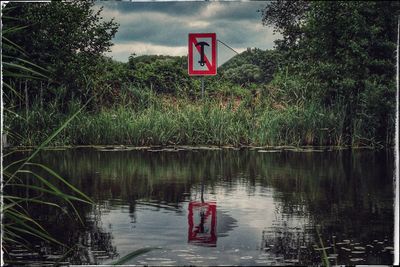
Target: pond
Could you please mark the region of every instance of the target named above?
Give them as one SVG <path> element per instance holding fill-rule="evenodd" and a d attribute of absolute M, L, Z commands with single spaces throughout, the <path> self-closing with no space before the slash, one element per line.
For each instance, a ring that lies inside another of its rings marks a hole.
<path fill-rule="evenodd" d="M 97 203 L 93 206 L 82 203 L 75 203 L 84 221 L 84 226 L 75 218 L 70 218 L 57 208 L 43 207 L 30 209 L 31 213 L 59 240 L 74 248 L 62 262 L 76 264 L 110 264 L 138 249 L 147 248 L 158 248 L 128 260 L 124 264 L 151 265 L 288 265 L 321 264 L 324 258 L 334 264 L 393 264 L 394 203 L 393 186 L 394 156 L 391 151 L 356 150 L 304 151 L 241 149 L 217 149 L 213 150 L 192 148 L 172 149 L 152 149 L 121 151 L 91 148 L 83 148 L 60 151 L 42 151 L 35 160 L 50 167 L 93 199 Z M 37 242 L 37 252 L 31 253 L 17 246 L 11 250 L 10 258 L 31 264 L 40 261 L 50 264 L 64 252 L 49 244 Z"/>

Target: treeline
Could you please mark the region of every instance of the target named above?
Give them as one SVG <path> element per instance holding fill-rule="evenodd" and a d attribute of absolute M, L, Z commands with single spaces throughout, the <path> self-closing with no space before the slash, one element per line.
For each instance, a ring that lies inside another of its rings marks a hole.
<path fill-rule="evenodd" d="M 47 3 L 9 3 L 4 9 L 2 18 L 4 26 L 3 33 L 5 72 L 4 82 L 8 88 L 4 90 L 7 107 L 15 107 L 19 110 L 31 110 L 33 106 L 40 105 L 40 107 L 51 105 L 58 110 L 65 111 L 71 101 L 76 101 L 83 103 L 91 99 L 90 109 L 98 110 L 102 107 L 120 103 L 121 94 L 129 94 L 137 89 L 150 90 L 160 93 L 175 94 L 179 96 L 189 94 L 194 96 L 199 89 L 199 79 L 190 78 L 187 73 L 187 57 L 155 56 L 147 55 L 141 56 L 131 55 L 127 63 L 117 62 L 108 57 L 104 56 L 104 52 L 109 51 L 118 28 L 118 24 L 113 21 L 104 21 L 101 16 L 102 9 L 95 11 L 93 1 L 73 1 L 66 3 L 55 2 Z M 238 79 L 235 74 L 244 72 L 235 70 L 227 73 L 229 78 L 225 82 L 233 81 L 243 85 L 250 82 L 261 81 L 252 79 L 249 70 L 248 75 Z M 221 81 L 217 79 L 211 79 L 209 89 L 213 90 Z M 232 85 L 227 83 L 225 87 Z"/>
<path fill-rule="evenodd" d="M 200 98 L 200 79 L 187 75 L 187 57 L 180 57 L 147 55 L 139 56 L 132 54 L 127 63 L 118 62 L 104 55 L 110 48 L 119 25 L 115 22 L 102 20 L 101 9 L 95 9 L 93 2 L 73 1 L 40 3 L 9 3 L 3 10 L 3 74 L 6 132 L 15 136 L 14 145 L 35 145 L 81 106 L 89 101 L 79 120 L 66 129 L 62 137 L 53 144 L 97 144 L 101 143 L 146 144 L 198 144 L 275 145 L 288 144 L 301 145 L 390 146 L 394 143 L 395 93 L 395 54 L 399 6 L 398 2 L 338 2 L 278 1 L 268 4 L 263 11 L 263 23 L 274 27 L 282 36 L 273 50 L 249 49 L 231 59 L 218 69 L 218 76 L 206 78 L 206 100 Z M 176 114 L 176 121 L 166 118 L 166 114 Z M 124 138 L 118 135 L 122 131 L 128 131 Z M 210 134 L 204 133 L 203 129 L 210 129 Z M 111 128 L 104 132 L 103 125 Z M 176 125 L 166 125 L 166 121 Z M 159 124 L 153 122 L 159 118 Z"/>
<path fill-rule="evenodd" d="M 325 109 L 336 109 L 341 110 L 343 117 L 343 139 L 345 145 L 352 145 L 357 136 L 387 144 L 391 143 L 394 137 L 396 56 L 397 26 L 399 18 L 400 2 L 381 1 L 277 1 L 267 6 L 263 11 L 263 24 L 274 26 L 275 30 L 281 34 L 283 38 L 276 42 L 277 49 L 282 55 L 286 69 L 277 73 L 276 77 L 282 76 L 285 85 L 282 89 L 294 93 L 294 100 L 303 98 L 310 102 L 317 103 Z"/>

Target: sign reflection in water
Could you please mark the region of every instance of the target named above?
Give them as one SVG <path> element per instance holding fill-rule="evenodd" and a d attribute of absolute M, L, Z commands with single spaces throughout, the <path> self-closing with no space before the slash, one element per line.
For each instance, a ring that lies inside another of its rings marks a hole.
<path fill-rule="evenodd" d="M 188 210 L 189 208 L 188 221 L 189 228 L 188 233 L 188 242 L 195 245 L 215 247 L 217 242 L 216 227 L 216 202 L 201 203 L 203 202 L 193 202 L 195 201 L 189 203 Z"/>
<path fill-rule="evenodd" d="M 217 238 L 216 227 L 216 202 L 204 202 L 204 178 L 202 178 L 201 185 L 201 202 L 194 201 L 190 201 L 188 207 L 188 243 L 201 246 L 216 247 Z"/>

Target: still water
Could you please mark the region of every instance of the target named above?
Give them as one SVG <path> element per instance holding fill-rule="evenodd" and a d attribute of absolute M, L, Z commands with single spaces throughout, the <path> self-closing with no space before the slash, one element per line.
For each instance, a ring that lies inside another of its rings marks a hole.
<path fill-rule="evenodd" d="M 261 152 L 255 149 L 237 150 L 227 149 L 210 151 L 201 149 L 108 151 L 104 149 L 87 148 L 58 151 L 44 151 L 35 160 L 52 168 L 95 200 L 95 206 L 77 203 L 77 207 L 84 221 L 84 227 L 74 218 L 70 218 L 55 208 L 43 207 L 29 211 L 58 239 L 74 248 L 65 261 L 75 264 L 109 264 L 138 249 L 149 247 L 159 248 L 129 260 L 124 264 L 151 265 L 278 265 L 322 264 L 324 252 L 331 264 L 391 264 L 393 260 L 393 230 L 394 226 L 393 197 L 393 152 L 371 150 L 308 152 L 284 151 Z M 38 254 L 45 260 L 50 261 L 66 251 L 60 251 L 48 244 L 38 243 Z"/>

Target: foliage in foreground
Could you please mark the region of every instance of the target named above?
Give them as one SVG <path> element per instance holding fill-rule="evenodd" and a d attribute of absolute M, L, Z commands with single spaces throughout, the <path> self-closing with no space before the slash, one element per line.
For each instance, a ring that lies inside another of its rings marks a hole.
<path fill-rule="evenodd" d="M 104 109 L 98 112 L 83 112 L 54 139 L 52 145 L 89 145 L 93 144 L 138 145 L 171 145 L 186 144 L 233 145 L 237 146 L 244 145 L 274 146 L 279 145 L 343 145 L 342 132 L 343 119 L 342 110 L 326 110 L 314 105 L 272 107 L 265 103 L 254 101 L 251 97 L 240 102 L 233 99 L 226 101 L 222 99 L 218 101 L 209 100 L 199 101 L 201 104 L 187 99 L 159 98 L 155 95 L 151 95 L 141 101 L 143 106 L 139 107 L 134 105 L 118 106 L 112 109 Z M 15 118 L 9 122 L 24 138 L 18 145 L 37 145 L 43 135 L 50 134 L 45 130 L 51 127 L 55 127 L 69 115 L 54 113 L 37 109 L 29 114 L 26 121 L 20 118 Z M 362 129 L 357 129 L 360 137 L 354 140 L 354 146 L 373 145 L 380 146 L 380 143 L 362 138 Z"/>
<path fill-rule="evenodd" d="M 18 245 L 31 250 L 31 241 L 36 239 L 57 244 L 62 247 L 67 247 L 59 241 L 46 230 L 35 217 L 31 216 L 31 210 L 37 208 L 49 207 L 58 209 L 63 211 L 63 216 L 75 216 L 83 225 L 83 221 L 75 206 L 76 202 L 82 202 L 88 204 L 93 204 L 92 200 L 86 195 L 51 169 L 42 164 L 33 162 L 34 157 L 58 135 L 76 116 L 83 109 L 79 109 L 76 113 L 72 115 L 40 144 L 28 157 L 19 160 L 9 161 L 3 168 L 2 173 L 4 178 L 2 195 L 4 203 L 0 212 L 5 216 L 2 219 L 3 241 L 3 250 L 7 255 L 12 247 Z M 14 153 L 12 151 L 4 156 L 5 159 Z M 36 180 L 34 184 L 30 183 L 30 179 Z M 49 196 L 54 198 L 49 201 Z"/>
<path fill-rule="evenodd" d="M 41 137 L 37 147 L 28 157 L 11 161 L 14 151 L 3 154 L 1 160 L 5 162 L 2 169 L 2 204 L 1 208 L 2 242 L 2 250 L 6 256 L 5 262 L 9 264 L 24 264 L 24 261 L 10 262 L 8 258 L 10 250 L 18 246 L 27 249 L 26 251 L 32 250 L 32 240 L 54 243 L 65 248 L 66 246 L 44 228 L 38 218 L 30 215 L 33 209 L 46 207 L 62 211 L 63 216 L 73 216 L 83 224 L 83 220 L 75 207 L 77 202 L 92 204 L 92 200 L 86 195 L 51 169 L 42 164 L 33 162 L 34 157 L 58 135 L 75 116 L 87 106 L 84 105 L 68 118 L 45 138 Z M 16 26 L 7 29 L 3 32 L 2 39 L 5 48 L 4 59 L 4 77 L 6 81 L 4 85 L 5 90 L 4 96 L 13 96 L 21 100 L 21 95 L 14 89 L 14 84 L 9 81 L 15 78 L 38 80 L 42 81 L 48 77 L 42 73 L 47 71 L 28 60 L 24 49 L 8 39 L 9 35 L 15 34 L 26 28 L 25 26 L 20 27 Z M 16 140 L 22 136 L 5 126 L 6 132 Z M 8 105 L 3 112 L 10 117 L 17 116 Z M 5 12 L 15 9 L 9 7 L 1 10 Z M 12 16 L 6 16 L 10 20 L 18 20 Z M 2 150 L 4 144 L 2 139 Z"/>

